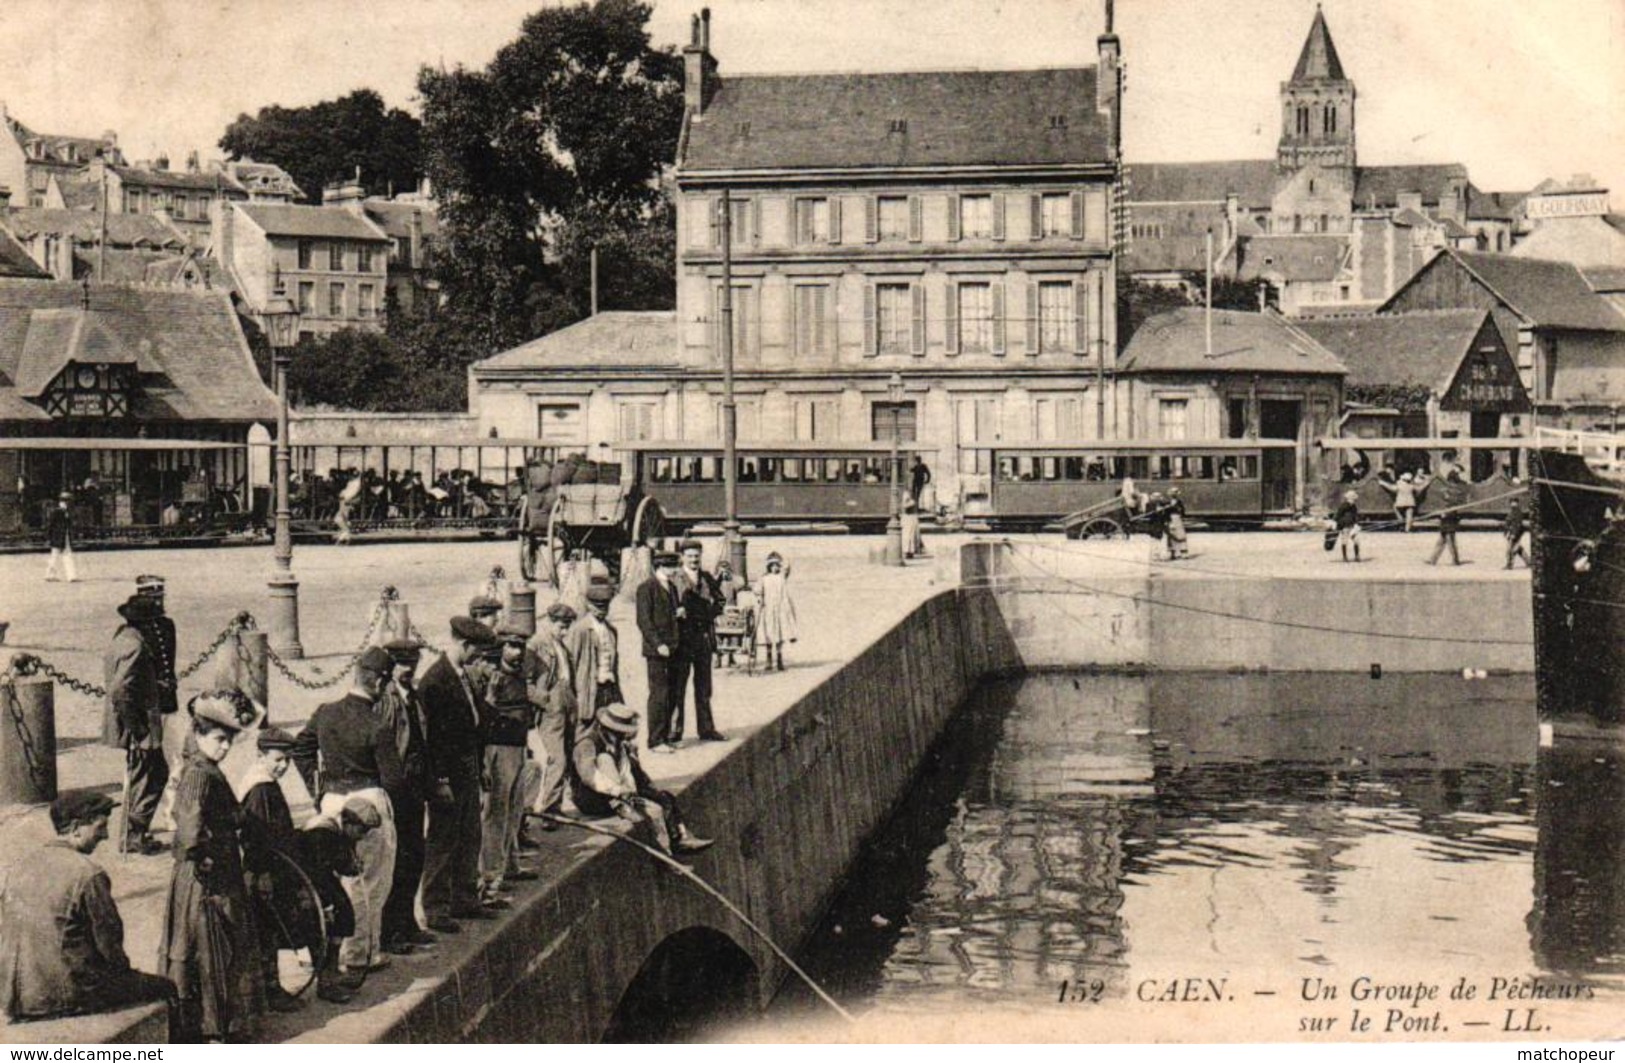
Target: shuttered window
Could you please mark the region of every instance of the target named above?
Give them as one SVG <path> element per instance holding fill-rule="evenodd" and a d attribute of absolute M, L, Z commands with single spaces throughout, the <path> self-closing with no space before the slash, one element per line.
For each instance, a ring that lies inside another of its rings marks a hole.
<path fill-rule="evenodd" d="M 758 292 L 753 286 L 735 284 L 732 289 L 733 349 L 735 355 L 753 353 L 760 334 Z M 720 358 L 722 351 L 722 285 L 716 285 L 713 289 L 712 310 L 711 319 L 713 352 Z"/>
<path fill-rule="evenodd" d="M 876 285 L 876 322 L 879 352 L 886 354 L 902 354 L 911 351 L 912 321 L 912 302 L 910 284 L 889 284 Z"/>
<path fill-rule="evenodd" d="M 901 442 L 914 442 L 917 437 L 917 415 L 916 404 L 911 401 L 896 403 L 878 401 L 871 404 L 871 418 L 872 440 L 880 442 L 891 442 L 894 424 Z"/>
<path fill-rule="evenodd" d="M 957 331 L 957 350 L 966 353 L 984 353 L 1003 354 L 1005 347 L 1005 326 L 1004 285 L 984 282 L 968 282 L 959 284 L 951 294 L 951 307 L 954 319 L 949 325 Z"/>
<path fill-rule="evenodd" d="M 580 444 L 584 438 L 584 423 L 581 406 L 576 403 L 544 403 L 537 406 L 537 435 L 540 440 L 562 444 Z"/>
<path fill-rule="evenodd" d="M 653 401 L 621 403 L 618 412 L 619 441 L 633 441 L 656 439 L 655 429 L 657 410 L 657 403 Z"/>
<path fill-rule="evenodd" d="M 1159 399 L 1158 420 L 1159 438 L 1163 440 L 1184 440 L 1188 438 L 1187 429 L 1188 400 L 1182 399 Z"/>
<path fill-rule="evenodd" d="M 805 284 L 795 286 L 793 308 L 795 353 L 799 357 L 830 356 L 834 350 L 832 312 L 833 308 L 831 287 L 827 284 Z"/>
<path fill-rule="evenodd" d="M 958 470 L 961 474 L 987 474 L 990 470 L 990 458 L 988 450 L 964 449 L 974 444 L 990 445 L 999 438 L 998 400 L 991 398 L 971 398 L 955 400 L 955 440 L 959 455 Z"/>
<path fill-rule="evenodd" d="M 1039 235 L 1046 237 L 1065 237 L 1072 234 L 1071 199 L 1066 193 L 1045 193 L 1040 198 L 1041 205 Z"/>
<path fill-rule="evenodd" d="M 910 202 L 907 196 L 883 196 L 878 199 L 877 237 L 881 241 L 903 241 L 910 239 Z"/>
<path fill-rule="evenodd" d="M 989 239 L 994 237 L 994 197 L 990 195 L 964 195 L 959 198 L 959 236 L 964 239 Z"/>
<path fill-rule="evenodd" d="M 799 441 L 832 441 L 839 438 L 838 423 L 838 402 L 832 398 L 807 397 L 794 399 L 794 438 Z"/>
<path fill-rule="evenodd" d="M 1035 401 L 1036 429 L 1037 439 L 1041 441 L 1075 440 L 1082 437 L 1082 400 L 1074 396 L 1060 397 L 1040 397 Z"/>
<path fill-rule="evenodd" d="M 834 230 L 832 226 L 833 215 L 832 202 L 829 198 L 798 198 L 795 203 L 796 238 L 799 244 L 832 243 Z"/>
<path fill-rule="evenodd" d="M 1039 351 L 1045 354 L 1073 350 L 1076 336 L 1074 325 L 1074 294 L 1072 282 L 1067 281 L 1054 282 L 1043 282 L 1038 285 Z"/>

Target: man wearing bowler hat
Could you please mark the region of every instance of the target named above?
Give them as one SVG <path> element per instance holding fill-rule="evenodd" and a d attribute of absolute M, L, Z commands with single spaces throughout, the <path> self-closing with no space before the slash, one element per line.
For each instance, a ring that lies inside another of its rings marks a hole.
<path fill-rule="evenodd" d="M 427 745 L 433 785 L 429 801 L 422 902 L 430 931 L 456 934 L 459 919 L 491 919 L 493 914 L 481 904 L 479 890 L 479 859 L 481 840 L 481 806 L 483 686 L 488 666 L 479 659 L 497 644 L 491 628 L 461 615 L 450 620 L 452 646 L 428 668 L 418 686 L 427 725 Z"/>
<path fill-rule="evenodd" d="M 143 630 L 162 614 L 151 598 L 134 594 L 117 608 L 123 620 L 104 659 L 105 696 L 103 743 L 126 751 L 126 792 L 125 825 L 122 841 L 124 851 L 148 855 L 161 851 L 163 847 L 149 836 L 150 826 L 170 776 L 163 749 L 163 717 L 155 647 Z"/>
<path fill-rule="evenodd" d="M 319 706 L 297 738 L 290 755 L 312 793 L 318 797 L 318 811 L 336 817 L 348 802 L 358 799 L 374 806 L 380 819 L 380 828 L 371 831 L 355 846 L 362 873 L 345 881 L 345 888 L 355 912 L 355 932 L 344 940 L 339 956 L 340 970 L 355 973 L 386 968 L 390 961 L 382 953 L 382 917 L 394 877 L 397 837 L 389 791 L 401 786 L 402 770 L 393 730 L 387 727 L 375 708 L 393 667 L 389 653 L 375 645 L 364 651 L 356 662 L 351 690 L 340 700 Z"/>
<path fill-rule="evenodd" d="M 675 751 L 670 735 L 671 709 L 674 696 L 681 697 L 683 688 L 675 686 L 680 634 L 678 590 L 674 578 L 679 562 L 678 555 L 668 552 L 658 552 L 652 558 L 653 574 L 638 587 L 636 593 L 636 613 L 648 678 L 647 725 L 647 744 L 651 753 L 668 754 Z"/>
<path fill-rule="evenodd" d="M 108 820 L 117 801 L 89 790 L 67 790 L 51 803 L 49 812 L 55 838 L 11 864 L 0 887 L 0 1001 L 12 1020 L 40 1019 L 117 1010 L 144 1002 L 166 1001 L 173 1007 L 177 990 L 169 980 L 132 969 L 124 948 L 123 926 L 106 872 L 89 858 L 100 842 L 108 837 Z"/>

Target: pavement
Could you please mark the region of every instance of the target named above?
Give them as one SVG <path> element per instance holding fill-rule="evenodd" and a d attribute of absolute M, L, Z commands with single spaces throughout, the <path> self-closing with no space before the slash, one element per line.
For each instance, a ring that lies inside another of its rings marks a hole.
<path fill-rule="evenodd" d="M 136 575 L 151 572 L 166 577 L 169 609 L 178 626 L 180 661 L 189 663 L 242 610 L 265 617 L 271 550 L 262 548 L 102 551 L 78 556 L 80 580 L 73 584 L 43 582 L 44 554 L 0 556 L 0 622 L 11 623 L 0 651 L 0 669 L 16 651 L 39 655 L 69 675 L 101 685 L 101 655 L 119 620 L 114 608 L 132 592 Z M 879 537 L 837 536 L 772 537 L 750 543 L 752 573 L 770 549 L 787 557 L 802 639 L 787 648 L 788 670 L 769 674 L 719 670 L 714 700 L 717 726 L 733 740 L 742 739 L 792 705 L 923 600 L 958 583 L 958 546 L 973 535 L 935 535 L 926 540 L 932 556 L 899 569 L 878 564 Z M 517 569 L 513 542 L 484 542 L 298 546 L 296 553 L 305 659 L 290 665 L 300 675 L 317 680 L 337 676 L 354 654 L 384 585 L 396 587 L 416 626 L 433 643 L 445 641 L 449 617 L 463 612 L 494 564 Z M 1527 570 L 1502 571 L 1504 540 L 1493 531 L 1460 535 L 1464 566 L 1431 568 L 1424 563 L 1436 537 L 1428 532 L 1368 534 L 1362 564 L 1343 564 L 1322 549 L 1320 532 L 1197 533 L 1191 534 L 1191 558 L 1175 563 L 1154 560 L 1160 545 L 1141 537 L 1126 543 L 1068 542 L 1056 533 L 1008 537 L 1100 559 L 1101 572 L 1154 567 L 1163 578 L 1498 579 L 1527 580 Z M 105 845 L 94 857 L 109 871 L 126 928 L 126 948 L 137 968 L 154 970 L 172 858 L 120 856 Z M 272 1017 L 271 1040 L 303 1036 L 343 1040 L 358 1008 L 384 1007 L 421 977 L 446 969 L 457 949 L 469 947 L 475 935 L 462 935 L 375 976 L 349 1010 L 318 1003 L 295 1015 Z M 59 786 L 96 788 L 117 795 L 122 779 L 122 752 L 100 746 L 101 703 L 60 685 L 55 690 Z M 689 742 L 674 755 L 643 758 L 655 780 L 677 792 L 736 746 L 693 742 L 691 720 Z M 42 807 L 10 806 L 0 810 L 0 864 L 16 862 L 50 834 Z M 317 705 L 344 693 L 344 680 L 318 693 L 299 688 L 272 670 L 269 719 L 296 731 Z M 621 634 L 622 683 L 630 704 L 642 711 L 647 691 L 630 600 L 620 599 L 610 613 Z M 604 844 L 557 831 L 534 858 L 544 881 L 520 885 L 524 891 L 546 888 L 548 862 L 568 863 L 571 851 Z M 293 772 L 284 782 L 297 819 L 309 813 L 310 799 Z M 242 742 L 225 763 L 228 777 L 238 778 L 252 757 L 252 742 Z M 181 685 L 181 702 L 210 683 L 214 661 Z M 183 713 L 167 735 L 176 765 L 184 724 Z M 553 597 L 546 586 L 538 588 L 538 614 Z M 720 543 L 708 538 L 706 564 L 712 564 Z M 486 924 L 477 930 L 482 938 L 501 924 Z"/>

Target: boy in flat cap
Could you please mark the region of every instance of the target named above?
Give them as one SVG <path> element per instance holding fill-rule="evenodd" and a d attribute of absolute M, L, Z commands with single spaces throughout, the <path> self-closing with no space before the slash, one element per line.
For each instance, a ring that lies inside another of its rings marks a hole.
<path fill-rule="evenodd" d="M 416 899 L 422 881 L 425 858 L 425 831 L 426 803 L 435 787 L 427 744 L 428 725 L 415 681 L 422 645 L 414 640 L 396 639 L 384 644 L 393 664 L 389 681 L 376 708 L 393 735 L 402 767 L 400 784 L 387 790 L 396 817 L 397 851 L 393 880 L 383 914 L 382 943 L 386 951 L 407 955 L 417 946 L 433 944 L 435 938 L 417 923 Z"/>
<path fill-rule="evenodd" d="M 670 722 L 679 647 L 679 594 L 674 578 L 679 562 L 677 555 L 661 551 L 652 557 L 653 575 L 638 587 L 636 594 L 636 613 L 648 678 L 647 727 L 647 744 L 651 753 L 671 753 L 675 749 L 670 743 Z M 681 687 L 675 691 L 680 697 Z"/>
<path fill-rule="evenodd" d="M 118 1010 L 148 1001 L 174 1001 L 175 986 L 165 979 L 132 969 L 123 945 L 123 926 L 106 872 L 89 858 L 100 842 L 108 837 L 108 820 L 117 801 L 88 790 L 65 790 L 49 807 L 55 837 L 35 852 L 9 866 L 0 885 L 0 994 L 7 1016 L 16 1021 Z"/>
<path fill-rule="evenodd" d="M 136 593 L 117 608 L 124 621 L 116 631 L 104 659 L 105 691 L 103 743 L 125 751 L 127 795 L 123 849 L 149 855 L 163 850 L 149 835 L 150 825 L 171 774 L 163 749 L 163 703 L 159 685 L 157 648 L 143 629 L 162 614 L 151 598 Z"/>
<path fill-rule="evenodd" d="M 478 658 L 496 643 L 490 628 L 465 616 L 451 619 L 451 647 L 426 670 L 418 686 L 428 727 L 427 743 L 434 786 L 429 802 L 422 901 L 430 930 L 440 933 L 457 933 L 459 919 L 489 919 L 494 916 L 479 902 L 479 857 L 481 838 L 481 779 L 483 767 L 482 694 L 487 668 Z"/>
<path fill-rule="evenodd" d="M 312 793 L 318 796 L 318 810 L 334 816 L 350 799 L 359 798 L 375 806 L 382 824 L 357 846 L 362 873 L 344 883 L 356 914 L 356 933 L 345 940 L 339 959 L 344 970 L 381 970 L 390 963 L 382 953 L 382 918 L 395 873 L 396 833 L 388 791 L 401 785 L 402 770 L 394 733 L 374 709 L 393 666 L 389 653 L 375 645 L 362 652 L 355 666 L 352 687 L 342 700 L 319 706 L 297 738 L 291 756 Z"/>
<path fill-rule="evenodd" d="M 615 594 L 609 583 L 594 581 L 585 593 L 587 609 L 573 625 L 565 640 L 572 655 L 575 679 L 578 720 L 590 721 L 594 712 L 603 705 L 624 700 L 619 684 L 618 661 L 618 631 L 608 618 L 608 610 Z"/>
<path fill-rule="evenodd" d="M 287 871 L 278 853 L 293 859 L 298 847 L 298 835 L 280 781 L 288 769 L 295 738 L 283 729 L 269 726 L 261 730 L 256 740 L 258 758 L 244 776 L 242 803 L 242 846 L 245 883 L 256 912 L 262 970 L 267 990 L 267 1002 L 272 1011 L 287 1012 L 299 1009 L 300 1002 L 281 987 L 277 954 L 282 940 L 278 925 L 295 925 L 282 914 L 293 894 Z"/>

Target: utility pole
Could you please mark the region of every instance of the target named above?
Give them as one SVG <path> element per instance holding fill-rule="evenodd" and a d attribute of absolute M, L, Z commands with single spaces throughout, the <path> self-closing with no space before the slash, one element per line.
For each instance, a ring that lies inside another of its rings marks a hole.
<path fill-rule="evenodd" d="M 1213 356 L 1213 232 L 1211 226 L 1206 230 L 1205 252 L 1205 352 L 1208 357 Z"/>
<path fill-rule="evenodd" d="M 590 316 L 596 316 L 598 312 L 598 250 L 594 246 L 590 251 Z"/>
<path fill-rule="evenodd" d="M 723 412 L 725 509 L 724 530 L 724 547 L 735 577 L 741 580 L 747 580 L 747 545 L 742 535 L 738 516 L 737 449 L 737 408 L 734 380 L 731 201 L 728 190 L 724 187 L 720 202 L 720 229 L 722 248 L 722 289 L 720 303 L 720 338 L 724 389 Z"/>

